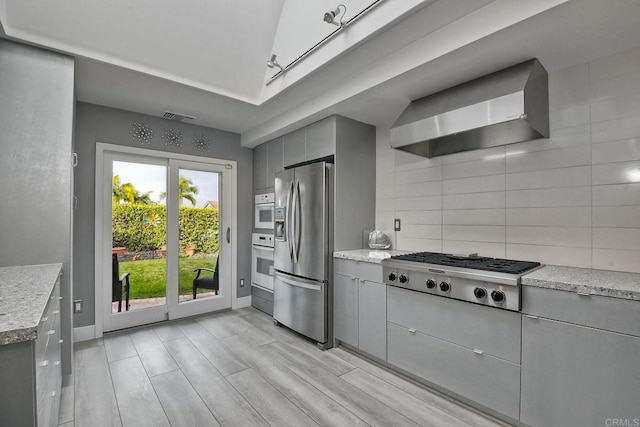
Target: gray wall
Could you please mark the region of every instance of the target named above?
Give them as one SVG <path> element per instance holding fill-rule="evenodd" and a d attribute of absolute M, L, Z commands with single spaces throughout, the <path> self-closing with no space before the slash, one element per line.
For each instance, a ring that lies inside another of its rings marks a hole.
<path fill-rule="evenodd" d="M 95 311 L 94 262 L 95 173 L 96 142 L 139 147 L 149 149 L 237 161 L 238 169 L 238 234 L 238 279 L 245 278 L 245 283 L 250 283 L 251 261 L 252 199 L 252 169 L 253 155 L 252 150 L 240 147 L 240 135 L 220 130 L 166 120 L 159 118 L 116 109 L 78 102 L 76 106 L 76 126 L 75 149 L 79 158 L 79 164 L 75 171 L 75 193 L 78 198 L 78 205 L 75 211 L 74 228 L 74 299 L 84 299 L 84 312 L 74 316 L 75 328 L 94 324 Z M 133 124 L 142 121 L 153 129 L 155 135 L 149 145 L 142 145 L 132 139 L 129 132 Z M 181 147 L 169 150 L 164 144 L 163 132 L 171 127 L 183 132 L 184 142 Z M 212 146 L 208 152 L 202 153 L 195 151 L 191 143 L 193 136 L 203 134 L 212 142 Z M 238 297 L 248 296 L 250 292 L 250 285 L 238 289 Z"/>
<path fill-rule="evenodd" d="M 44 50 L 0 39 L 0 266 L 54 263 L 63 263 L 61 316 L 63 345 L 63 372 L 69 373 L 71 369 L 71 277 L 71 202 L 72 180 L 71 157 L 73 130 L 74 92 L 74 59 Z"/>

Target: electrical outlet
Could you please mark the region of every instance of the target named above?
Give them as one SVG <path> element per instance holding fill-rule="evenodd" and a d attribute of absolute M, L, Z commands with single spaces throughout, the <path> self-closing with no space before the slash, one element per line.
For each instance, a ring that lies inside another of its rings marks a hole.
<path fill-rule="evenodd" d="M 73 312 L 76 313 L 82 313 L 83 311 L 83 300 L 74 300 L 74 308 Z"/>
<path fill-rule="evenodd" d="M 238 286 L 243 287 L 245 286 L 245 280 L 246 279 L 242 278 L 240 280 L 240 285 Z"/>
<path fill-rule="evenodd" d="M 396 218 L 395 220 L 394 218 L 394 231 L 401 231 L 401 220 L 400 218 Z"/>

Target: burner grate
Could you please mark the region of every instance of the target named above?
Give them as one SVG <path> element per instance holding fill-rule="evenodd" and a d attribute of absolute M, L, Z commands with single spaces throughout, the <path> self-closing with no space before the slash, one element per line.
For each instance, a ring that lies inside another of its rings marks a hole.
<path fill-rule="evenodd" d="M 423 263 L 488 271 L 512 274 L 521 274 L 541 265 L 537 262 L 502 259 L 476 256 L 470 257 L 458 257 L 453 255 L 447 254 L 428 252 L 420 252 L 418 253 L 404 254 L 391 257 L 393 259 Z"/>

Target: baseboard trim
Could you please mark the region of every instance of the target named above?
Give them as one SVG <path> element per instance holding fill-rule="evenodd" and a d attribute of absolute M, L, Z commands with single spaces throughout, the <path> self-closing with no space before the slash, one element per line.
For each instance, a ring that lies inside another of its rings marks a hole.
<path fill-rule="evenodd" d="M 87 326 L 74 328 L 74 342 L 78 342 L 91 340 L 96 337 L 95 330 L 95 325 L 89 325 Z"/>
<path fill-rule="evenodd" d="M 232 309 L 238 309 L 251 306 L 251 297 L 250 295 L 245 297 L 236 298 L 232 307 Z"/>

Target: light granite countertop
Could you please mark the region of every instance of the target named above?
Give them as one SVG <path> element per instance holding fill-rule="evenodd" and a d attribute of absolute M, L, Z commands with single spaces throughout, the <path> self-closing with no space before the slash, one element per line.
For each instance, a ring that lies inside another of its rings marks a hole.
<path fill-rule="evenodd" d="M 62 264 L 44 264 L 38 265 L 7 267 L 0 267 L 0 345 L 10 344 L 37 339 L 37 328 L 57 279 L 62 269 Z"/>
<path fill-rule="evenodd" d="M 636 273 L 590 269 L 549 265 L 543 267 L 523 276 L 521 280 L 522 285 L 574 292 L 640 301 L 640 274 Z"/>
<path fill-rule="evenodd" d="M 408 253 L 412 253 L 410 251 L 390 250 L 361 249 L 360 249 L 354 250 L 342 251 L 334 252 L 334 258 L 338 258 L 380 264 L 382 260 L 389 258 L 392 256 Z"/>

